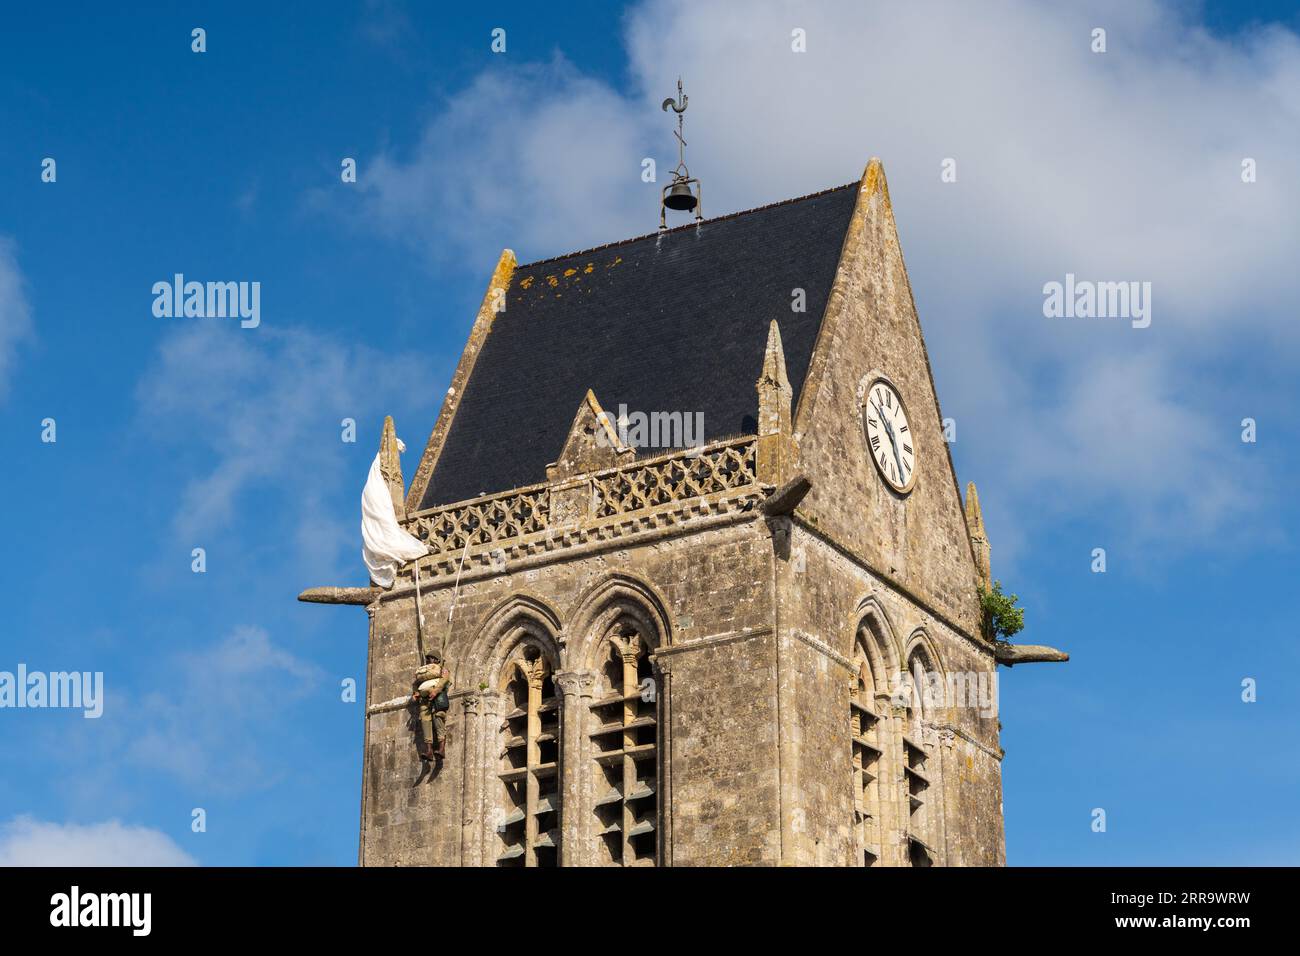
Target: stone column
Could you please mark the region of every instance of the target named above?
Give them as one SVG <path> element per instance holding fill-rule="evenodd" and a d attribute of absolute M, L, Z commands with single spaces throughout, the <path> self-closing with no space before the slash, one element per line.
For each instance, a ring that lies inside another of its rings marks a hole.
<path fill-rule="evenodd" d="M 588 671 L 567 671 L 555 675 L 554 680 L 563 697 L 561 717 L 562 736 L 560 757 L 561 821 L 562 840 L 560 853 L 562 866 L 581 866 L 592 864 L 587 844 L 590 829 L 588 792 L 591 773 L 584 746 L 591 700 L 596 682 L 596 673 Z"/>
<path fill-rule="evenodd" d="M 537 738 L 540 733 L 541 721 L 539 712 L 542 699 L 542 685 L 547 673 L 546 661 L 541 656 L 530 665 L 519 664 L 520 669 L 526 673 L 528 684 L 528 695 L 525 739 L 527 773 L 525 779 L 526 791 L 525 814 L 525 867 L 537 866 L 536 848 L 539 832 L 537 816 L 540 789 L 536 770 L 540 762 L 540 750 Z"/>
<path fill-rule="evenodd" d="M 366 847 L 367 815 L 369 799 L 369 745 L 370 737 L 368 711 L 372 693 L 371 678 L 377 606 L 377 601 L 366 606 L 368 618 L 368 632 L 365 694 L 362 701 L 363 710 L 362 719 L 363 726 L 362 775 L 358 856 L 358 867 L 366 864 L 365 851 Z"/>
<path fill-rule="evenodd" d="M 622 719 L 625 729 L 622 736 L 624 755 L 622 763 L 622 791 L 624 798 L 622 820 L 622 859 L 624 866 L 629 865 L 632 855 L 630 831 L 634 824 L 634 814 L 628 798 L 635 788 L 637 776 L 636 761 L 628 752 L 636 743 L 636 730 L 627 728 L 637 719 L 638 704 L 636 699 L 625 699 L 636 692 L 638 685 L 638 661 L 642 647 L 639 637 L 633 634 L 625 639 L 611 638 L 619 652 L 623 668 L 622 685 L 624 700 Z"/>
<path fill-rule="evenodd" d="M 850 742 L 850 763 L 852 779 L 852 799 L 850 805 L 853 821 L 847 866 L 862 866 L 866 842 L 864 820 L 868 815 L 868 809 L 865 802 L 861 772 L 866 762 L 865 754 Z M 849 707 L 845 718 L 850 739 L 860 736 L 866 737 L 864 730 L 864 719 L 859 717 L 853 708 L 854 702 L 870 708 L 874 703 L 863 698 L 857 677 L 853 675 L 848 682 Z M 879 811 L 876 810 L 875 826 L 879 827 Z"/>
<path fill-rule="evenodd" d="M 462 771 L 460 866 L 478 865 L 480 853 L 477 839 L 481 836 L 477 823 L 482 809 L 481 790 L 484 775 L 481 759 L 481 738 L 482 729 L 480 715 L 482 700 L 479 694 L 471 692 L 461 697 L 462 711 L 461 732 L 463 760 Z"/>
<path fill-rule="evenodd" d="M 478 853 L 476 861 L 471 858 L 471 865 L 494 866 L 497 854 L 501 851 L 502 845 L 496 830 L 496 823 L 503 801 L 502 786 L 497 776 L 501 765 L 499 754 L 505 696 L 498 692 L 487 690 L 480 695 L 482 712 L 478 748 L 478 764 L 474 774 L 482 781 L 476 805 L 467 809 L 477 822 L 477 837 Z"/>
<path fill-rule="evenodd" d="M 932 780 L 932 788 L 937 791 L 935 805 L 934 821 L 935 847 L 940 857 L 939 865 L 948 866 L 960 861 L 952 860 L 946 830 L 950 802 L 949 781 L 950 774 L 959 780 L 959 772 L 956 768 L 957 756 L 954 749 L 955 733 L 948 727 L 935 731 L 936 744 L 934 753 L 936 772 Z"/>
<path fill-rule="evenodd" d="M 882 864 L 889 866 L 907 866 L 909 849 L 908 840 L 911 814 L 906 771 L 906 756 L 903 738 L 908 731 L 907 705 L 896 703 L 890 695 L 884 695 L 881 701 L 882 721 L 887 723 L 887 740 L 881 742 L 885 753 L 881 762 L 888 761 L 881 774 L 881 803 L 889 805 L 888 832 L 882 832 Z"/>
<path fill-rule="evenodd" d="M 651 661 L 654 666 L 656 675 L 657 727 L 657 790 L 656 799 L 658 814 L 659 842 L 658 866 L 671 866 L 673 855 L 672 830 L 672 758 L 671 675 L 671 656 L 652 656 Z"/>

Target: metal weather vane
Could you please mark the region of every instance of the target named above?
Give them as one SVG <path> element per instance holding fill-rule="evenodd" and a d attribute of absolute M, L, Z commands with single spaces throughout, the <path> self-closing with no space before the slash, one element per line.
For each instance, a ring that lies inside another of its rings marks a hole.
<path fill-rule="evenodd" d="M 689 175 L 684 162 L 684 149 L 686 142 L 683 135 L 684 115 L 688 105 L 688 97 L 684 94 L 682 81 L 679 76 L 677 83 L 678 94 L 676 100 L 670 96 L 663 101 L 661 109 L 666 112 L 670 108 L 677 113 L 678 127 L 674 134 L 679 143 L 679 163 L 674 173 Z"/>
<path fill-rule="evenodd" d="M 670 97 L 663 100 L 661 109 L 666 112 L 671 108 L 677 115 L 677 128 L 674 133 L 679 145 L 679 163 L 674 170 L 671 183 L 663 188 L 661 199 L 661 216 L 660 229 L 666 229 L 666 209 L 688 212 L 695 210 L 695 220 L 702 221 L 702 188 L 698 179 L 691 177 L 684 160 L 684 149 L 687 144 L 684 138 L 684 114 L 688 105 L 688 98 L 684 93 L 680 76 L 677 83 L 677 99 Z M 691 184 L 695 185 L 695 192 L 691 192 Z"/>

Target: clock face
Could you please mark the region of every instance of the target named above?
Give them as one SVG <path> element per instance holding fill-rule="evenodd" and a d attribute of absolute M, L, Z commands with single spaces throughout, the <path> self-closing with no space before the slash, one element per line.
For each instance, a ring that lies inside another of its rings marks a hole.
<path fill-rule="evenodd" d="M 863 412 L 869 452 L 882 476 L 895 491 L 905 493 L 911 490 L 915 473 L 915 444 L 904 404 L 896 389 L 884 379 L 877 379 L 871 385 L 866 394 Z"/>

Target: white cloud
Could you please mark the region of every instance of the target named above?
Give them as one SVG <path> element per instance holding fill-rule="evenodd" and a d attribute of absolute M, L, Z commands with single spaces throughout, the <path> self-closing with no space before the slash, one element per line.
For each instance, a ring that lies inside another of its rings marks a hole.
<path fill-rule="evenodd" d="M 219 644 L 209 650 L 186 658 L 188 672 L 195 686 L 203 686 L 217 690 L 244 685 L 262 675 L 279 672 L 301 683 L 310 683 L 320 677 L 319 668 L 274 645 L 265 631 L 258 627 L 242 626 L 236 628 Z M 244 687 L 240 686 L 239 692 L 243 693 Z"/>
<path fill-rule="evenodd" d="M 422 365 L 412 357 L 387 355 L 362 344 L 344 343 L 303 329 L 259 329 L 248 334 L 196 325 L 167 337 L 136 391 L 142 423 L 158 443 L 191 455 L 193 477 L 183 485 L 173 521 L 177 536 L 185 545 L 207 539 L 239 518 L 240 507 L 257 495 L 259 521 L 284 520 L 290 526 L 279 530 L 298 545 L 296 567 L 301 574 L 337 575 L 359 566 L 359 503 L 356 521 L 345 524 L 320 502 L 350 478 L 356 482 L 357 501 L 372 451 L 355 456 L 341 441 L 341 420 L 353 417 L 361 434 L 374 434 L 376 451 L 382 414 L 423 395 Z M 410 444 L 418 457 L 428 422 L 411 423 L 417 436 Z M 350 563 L 341 566 L 338 559 L 348 542 L 355 546 Z"/>
<path fill-rule="evenodd" d="M 17 262 L 15 243 L 10 239 L 0 235 L 0 400 L 7 394 L 18 347 L 32 335 L 31 310 L 25 294 L 25 283 Z"/>
<path fill-rule="evenodd" d="M 274 644 L 264 629 L 241 625 L 208 650 L 180 655 L 164 683 L 166 690 L 146 694 L 129 708 L 130 729 L 126 747 L 127 759 L 136 765 L 162 770 L 188 784 L 226 790 L 271 784 L 277 773 L 262 765 L 257 743 L 267 722 L 282 722 L 289 705 L 310 695 L 325 677 L 320 668 Z"/>
<path fill-rule="evenodd" d="M 83 867 L 146 866 L 174 867 L 198 865 L 196 860 L 178 846 L 170 837 L 158 830 L 146 827 L 124 824 L 116 820 L 88 825 L 39 821 L 29 816 L 19 816 L 0 827 L 0 866 L 32 867 L 67 866 Z"/>
<path fill-rule="evenodd" d="M 639 181 L 641 157 L 655 155 L 662 179 L 676 160 L 671 118 L 658 107 L 683 75 L 691 101 L 686 117 L 689 167 L 704 181 L 705 211 L 711 216 L 852 181 L 872 154 L 884 158 L 913 283 L 946 413 L 979 426 L 959 429 L 959 459 L 983 485 L 995 535 L 1035 518 L 1024 502 L 1051 502 L 1046 513 L 1108 505 L 1118 527 L 1158 537 L 1201 536 L 1263 506 L 1262 497 L 1232 491 L 1235 429 L 1241 417 L 1268 411 L 1236 403 L 1259 398 L 1241 381 L 1204 389 L 1214 362 L 1293 364 L 1300 347 L 1297 325 L 1300 177 L 1291 174 L 1300 143 L 1300 39 L 1281 27 L 1216 38 L 1189 21 L 1190 7 L 1149 0 L 1078 9 L 1020 0 L 989 9 L 959 0 L 924 4 L 752 3 L 740 18 L 729 5 L 650 0 L 627 19 L 628 88 L 617 90 L 562 61 L 486 71 L 430 122 L 414 149 L 388 149 L 363 179 L 363 220 L 433 256 L 461 256 L 479 272 L 507 245 L 526 261 L 654 230 L 658 186 Z M 1042 316 L 1042 285 L 1071 272 L 1082 278 L 1152 282 L 1153 326 L 1139 331 L 1121 320 L 1049 320 Z M 1108 53 L 1090 52 L 1091 29 L 1108 30 Z M 807 33 L 807 53 L 791 53 L 790 32 L 797 26 Z M 940 163 L 957 159 L 958 183 L 940 182 Z M 1241 161 L 1258 163 L 1258 182 L 1241 182 Z"/>
<path fill-rule="evenodd" d="M 361 35 L 375 45 L 399 56 L 405 49 L 412 32 L 412 24 L 406 11 L 397 0 L 365 0 L 362 8 L 359 26 Z"/>
<path fill-rule="evenodd" d="M 528 64 L 482 73 L 467 90 L 457 93 L 425 130 L 409 157 L 383 153 L 370 163 L 359 182 L 368 219 L 384 233 L 417 242 L 435 256 L 450 255 L 478 265 L 493 262 L 502 248 L 512 244 L 527 258 L 539 249 L 576 247 L 621 238 L 639 208 L 643 222 L 639 231 L 651 230 L 658 187 L 641 183 L 641 161 L 652 141 L 646 128 L 630 120 L 629 104 L 619 93 L 587 77 L 559 56 L 545 64 Z"/>
<path fill-rule="evenodd" d="M 73 721 L 71 726 L 42 723 L 31 746 L 49 756 L 58 774 L 75 775 L 82 785 L 66 790 L 65 801 L 77 814 L 130 815 L 136 805 L 134 780 L 168 779 L 201 796 L 199 802 L 271 788 L 302 772 L 300 766 L 284 762 L 282 752 L 315 752 L 321 741 L 304 715 L 316 712 L 330 674 L 310 656 L 300 656 L 261 627 L 239 624 L 203 647 L 160 655 L 131 672 L 106 672 L 104 717 L 96 721 Z"/>

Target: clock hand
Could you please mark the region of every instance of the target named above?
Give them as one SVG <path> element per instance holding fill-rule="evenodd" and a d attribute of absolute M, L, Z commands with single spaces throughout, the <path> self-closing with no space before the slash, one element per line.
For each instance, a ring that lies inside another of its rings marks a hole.
<path fill-rule="evenodd" d="M 873 405 L 880 419 L 892 446 L 894 441 L 892 427 L 879 405 Z"/>
<path fill-rule="evenodd" d="M 892 431 L 890 423 L 888 419 L 884 414 L 879 404 L 873 404 L 872 406 L 876 411 L 884 427 L 888 433 L 892 434 Z"/>
<path fill-rule="evenodd" d="M 903 468 L 897 442 L 894 433 L 891 422 L 886 417 L 878 404 L 873 406 L 876 410 L 883 424 L 894 455 L 900 482 L 905 481 Z"/>
<path fill-rule="evenodd" d="M 898 443 L 895 439 L 891 426 L 890 433 L 891 446 L 893 450 L 896 463 L 898 470 L 900 483 L 905 483 L 905 479 Z"/>

